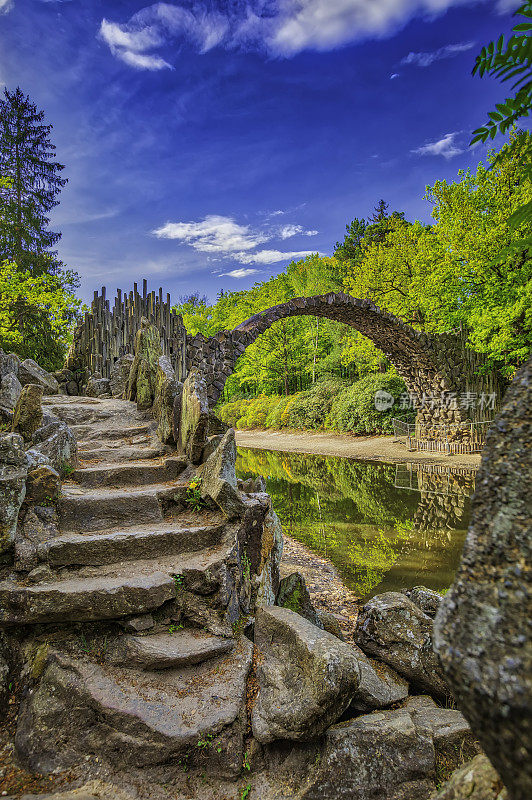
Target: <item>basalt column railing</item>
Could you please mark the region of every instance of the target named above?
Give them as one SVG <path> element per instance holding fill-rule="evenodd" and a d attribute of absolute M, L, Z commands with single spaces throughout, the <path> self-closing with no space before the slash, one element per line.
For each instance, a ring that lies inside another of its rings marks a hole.
<path fill-rule="evenodd" d="M 112 309 L 106 295 L 106 288 L 102 287 L 101 293 L 95 292 L 90 311 L 86 313 L 82 322 L 75 331 L 73 343 L 67 357 L 66 368 L 83 370 L 87 374 L 99 373 L 103 377 L 109 378 L 114 364 L 118 359 L 126 354 L 134 354 L 135 336 L 141 325 L 142 316 L 146 318 L 160 331 L 163 353 L 170 358 L 178 379 L 183 381 L 186 376 L 186 333 L 181 316 L 171 311 L 170 294 L 164 301 L 162 289 L 148 293 L 146 280 L 143 280 L 143 294 L 138 293 L 137 283 L 134 284 L 134 289 L 127 294 L 118 289 Z"/>

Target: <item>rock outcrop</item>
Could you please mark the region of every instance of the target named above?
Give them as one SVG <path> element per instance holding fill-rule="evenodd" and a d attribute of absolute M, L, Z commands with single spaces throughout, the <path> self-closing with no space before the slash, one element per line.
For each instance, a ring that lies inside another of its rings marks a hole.
<path fill-rule="evenodd" d="M 110 386 L 112 397 L 119 399 L 125 399 L 130 373 L 134 360 L 134 356 L 130 354 L 126 354 L 117 359 L 111 370 L 110 377 Z"/>
<path fill-rule="evenodd" d="M 287 576 L 281 580 L 277 597 L 276 604 L 281 607 L 287 608 L 297 613 L 319 628 L 325 629 L 313 605 L 303 576 L 299 573 L 295 572 Z"/>
<path fill-rule="evenodd" d="M 434 654 L 432 640 L 433 620 L 402 593 L 389 592 L 374 597 L 365 604 L 360 613 L 355 632 L 355 641 L 365 653 L 387 664 L 419 690 L 427 692 L 443 699 L 448 695 L 449 691 L 437 658 Z"/>
<path fill-rule="evenodd" d="M 333 726 L 326 732 L 324 749 L 318 766 L 298 796 L 298 800 L 401 800 L 427 800 L 435 785 L 439 758 L 445 754 L 447 764 L 460 764 L 460 746 L 467 752 L 470 746 L 471 733 L 459 711 L 437 708 L 430 698 L 418 697 L 416 706 L 376 712 Z"/>
<path fill-rule="evenodd" d="M 258 661 L 257 676 L 259 691 L 252 713 L 252 728 L 254 737 L 261 742 L 270 742 L 276 739 L 310 740 L 319 736 L 340 717 L 352 700 L 360 681 L 360 669 L 356 657 L 351 648 L 332 635 L 318 628 L 298 614 L 285 608 L 269 607 L 258 611 L 255 626 L 255 643 Z"/>
<path fill-rule="evenodd" d="M 22 390 L 13 412 L 12 431 L 20 434 L 26 442 L 31 441 L 35 433 L 41 426 L 43 419 L 42 404 L 43 386 L 34 384 L 26 384 Z"/>
<path fill-rule="evenodd" d="M 199 464 L 202 458 L 203 450 L 206 443 L 209 430 L 209 411 L 207 387 L 204 377 L 200 373 L 193 371 L 188 376 L 183 385 L 179 407 L 179 430 L 177 443 L 181 449 L 194 464 Z"/>
<path fill-rule="evenodd" d="M 24 442 L 21 436 L 17 434 L 11 433 L 9 434 L 0 434 L 0 554 L 10 549 L 14 542 L 17 525 L 19 511 L 26 493 L 26 480 L 28 468 L 28 460 L 24 450 Z"/>
<path fill-rule="evenodd" d="M 161 339 L 159 331 L 144 316 L 141 320 L 141 326 L 135 337 L 135 355 L 129 373 L 126 396 L 128 400 L 136 401 L 138 410 L 146 410 L 152 407 L 155 394 L 155 385 L 158 360 L 162 354 Z"/>
<path fill-rule="evenodd" d="M 472 517 L 456 579 L 441 605 L 435 621 L 435 647 L 458 703 L 477 734 L 485 751 L 500 775 L 512 800 L 525 800 L 532 796 L 532 639 L 530 635 L 530 621 L 532 617 L 532 508 L 530 487 L 532 483 L 532 359 L 517 374 L 504 400 L 502 409 L 488 434 L 472 503 Z"/>
<path fill-rule="evenodd" d="M 508 800 L 508 795 L 500 778 L 487 757 L 480 753 L 463 766 L 455 770 L 447 782 L 437 791 L 431 795 L 430 800 Z"/>
<path fill-rule="evenodd" d="M 153 406 L 153 415 L 157 422 L 157 436 L 164 444 L 169 444 L 174 442 L 173 431 L 173 422 L 174 404 L 176 396 L 182 391 L 182 384 L 177 381 L 170 359 L 166 356 L 161 356 L 158 361 L 155 382 L 155 392 Z"/>
<path fill-rule="evenodd" d="M 237 482 L 235 469 L 236 455 L 236 444 L 234 430 L 230 428 L 224 436 L 215 450 L 202 467 L 200 471 L 201 485 L 201 497 L 206 501 L 214 502 L 229 519 L 240 515 L 244 512 L 245 506 L 237 487 Z"/>
<path fill-rule="evenodd" d="M 41 386 L 45 395 L 55 395 L 59 393 L 59 385 L 55 377 L 41 367 L 33 360 L 28 358 L 18 364 L 18 379 L 23 387 L 27 384 L 36 384 Z"/>

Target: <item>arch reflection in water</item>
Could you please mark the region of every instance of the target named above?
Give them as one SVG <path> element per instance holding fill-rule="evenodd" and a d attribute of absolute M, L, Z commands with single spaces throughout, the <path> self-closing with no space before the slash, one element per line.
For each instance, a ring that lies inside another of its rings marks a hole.
<path fill-rule="evenodd" d="M 469 520 L 469 498 L 474 488 L 474 469 L 360 461 L 344 458 L 240 448 L 237 463 L 238 476 L 244 478 L 263 474 L 285 533 L 332 561 L 348 586 L 362 598 L 386 591 L 394 591 L 422 584 L 438 591 L 445 591 L 452 582 L 459 560 Z"/>

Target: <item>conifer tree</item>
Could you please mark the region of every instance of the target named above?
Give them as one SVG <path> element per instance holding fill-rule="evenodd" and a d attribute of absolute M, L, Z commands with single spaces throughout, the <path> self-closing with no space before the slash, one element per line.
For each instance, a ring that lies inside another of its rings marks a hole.
<path fill-rule="evenodd" d="M 59 240 L 62 234 L 51 231 L 49 213 L 58 203 L 58 195 L 67 181 L 60 176 L 64 166 L 54 160 L 55 148 L 50 139 L 51 125 L 43 124 L 44 115 L 18 87 L 13 93 L 5 89 L 4 98 L 0 100 L 0 175 L 8 181 L 0 191 L 0 258 L 14 262 L 22 269 L 29 269 L 33 274 L 54 273 L 61 265 L 52 249 Z"/>

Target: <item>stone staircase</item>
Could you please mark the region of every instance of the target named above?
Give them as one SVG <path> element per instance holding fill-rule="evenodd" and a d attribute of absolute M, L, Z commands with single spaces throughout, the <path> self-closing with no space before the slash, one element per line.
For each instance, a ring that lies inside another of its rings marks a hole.
<path fill-rule="evenodd" d="M 129 402 L 109 399 L 48 397 L 45 407 L 65 421 L 77 437 L 80 466 L 65 479 L 56 510 L 56 526 L 32 544 L 32 571 L 11 573 L 0 582 L 0 624 L 9 630 L 23 625 L 42 662 L 42 679 L 21 707 L 16 744 L 19 752 L 33 770 L 45 771 L 67 767 L 88 754 L 97 754 L 113 765 L 153 765 L 172 760 L 201 765 L 227 776 L 238 774 L 241 768 L 246 719 L 245 702 L 247 676 L 251 666 L 252 644 L 244 637 L 234 638 L 228 608 L 241 591 L 248 592 L 239 561 L 238 532 L 241 521 L 229 522 L 217 508 L 192 512 L 185 503 L 186 489 L 196 469 L 156 440 L 153 420 Z M 15 565 L 21 541 L 16 542 Z"/>

